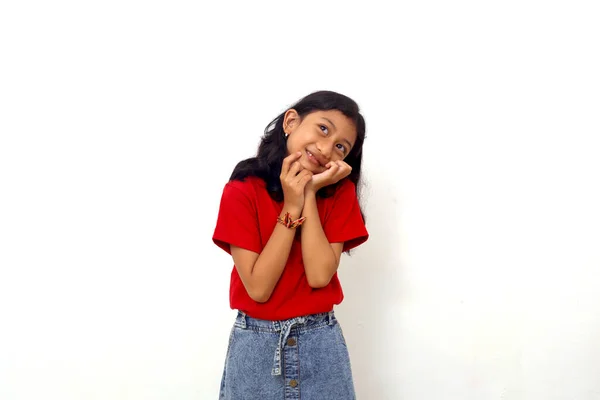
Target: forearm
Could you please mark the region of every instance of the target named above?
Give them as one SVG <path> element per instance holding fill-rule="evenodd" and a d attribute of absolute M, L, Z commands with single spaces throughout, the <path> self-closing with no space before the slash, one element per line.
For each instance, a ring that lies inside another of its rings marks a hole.
<path fill-rule="evenodd" d="M 252 269 L 250 283 L 253 289 L 256 298 L 263 302 L 267 301 L 270 297 L 283 272 L 289 256 L 296 231 L 277 223 L 267 243 L 257 259 Z M 280 217 L 283 217 L 286 212 L 290 212 L 293 218 L 298 218 L 301 210 L 292 209 L 284 207 Z"/>
<path fill-rule="evenodd" d="M 306 277 L 310 286 L 314 288 L 319 288 L 327 285 L 336 271 L 338 266 L 338 261 L 332 248 L 325 234 L 320 221 L 315 194 L 311 192 L 306 194 L 304 207 L 302 216 L 306 217 L 301 229 L 302 254 Z"/>

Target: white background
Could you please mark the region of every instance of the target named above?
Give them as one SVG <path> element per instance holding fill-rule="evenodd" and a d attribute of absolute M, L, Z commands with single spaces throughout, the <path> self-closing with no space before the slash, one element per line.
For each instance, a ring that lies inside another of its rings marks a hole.
<path fill-rule="evenodd" d="M 374 2 L 214 2 L 150 1 L 56 2 L 6 1 L 0 8 L 0 400 L 81 399 L 91 400 L 216 399 L 233 312 L 227 307 L 231 259 L 210 242 L 222 188 L 237 161 L 254 154 L 264 126 L 296 100 L 317 89 L 336 90 L 357 99 L 367 120 L 368 136 L 364 146 L 364 202 L 371 239 L 343 262 L 340 273 L 347 300 L 337 309 L 348 341 L 359 399 L 505 399 L 600 399 L 600 128 L 600 15 L 593 1 L 403 2 L 392 5 Z"/>

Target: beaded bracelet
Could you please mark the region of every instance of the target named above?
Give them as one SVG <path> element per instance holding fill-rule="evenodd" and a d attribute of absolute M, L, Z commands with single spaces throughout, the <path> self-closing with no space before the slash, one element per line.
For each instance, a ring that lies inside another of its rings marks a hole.
<path fill-rule="evenodd" d="M 301 225 L 306 219 L 306 217 L 302 217 L 296 220 L 293 220 L 290 215 L 290 213 L 286 213 L 283 219 L 280 217 L 278 217 L 277 221 L 288 228 L 295 228 Z"/>

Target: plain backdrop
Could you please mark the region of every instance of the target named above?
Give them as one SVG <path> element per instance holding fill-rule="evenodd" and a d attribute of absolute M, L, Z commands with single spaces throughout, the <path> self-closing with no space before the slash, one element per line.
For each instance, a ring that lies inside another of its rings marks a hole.
<path fill-rule="evenodd" d="M 600 73 L 600 14 L 594 1 L 453 1 L 369 2 L 314 1 L 216 2 L 123 0 L 96 2 L 58 1 L 6 1 L 0 7 L 0 400 L 93 400 L 216 399 L 233 315 L 227 298 L 232 259 L 211 243 L 222 188 L 237 162 L 254 154 L 265 125 L 302 96 L 319 89 L 337 90 L 357 100 L 366 118 L 363 200 L 371 240 L 342 260 L 340 275 L 347 299 L 336 310 L 346 333 L 359 399 L 600 400 Z"/>

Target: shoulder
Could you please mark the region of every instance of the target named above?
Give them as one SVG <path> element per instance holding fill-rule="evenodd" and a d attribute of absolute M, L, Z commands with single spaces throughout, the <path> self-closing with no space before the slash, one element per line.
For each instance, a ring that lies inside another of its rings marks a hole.
<path fill-rule="evenodd" d="M 356 191 L 356 185 L 352 181 L 346 178 L 336 185 L 335 190 L 331 195 L 323 199 L 323 205 L 329 209 L 331 208 L 336 209 L 341 205 L 346 204 L 351 205 L 355 203 L 358 199 Z"/>
<path fill-rule="evenodd" d="M 257 191 L 257 189 L 265 188 L 265 184 L 263 180 L 257 177 L 248 177 L 243 180 L 231 180 L 226 183 L 225 189 L 231 189 L 235 191 L 240 191 L 249 194 Z"/>
<path fill-rule="evenodd" d="M 224 187 L 222 197 L 224 200 L 241 201 L 245 201 L 253 203 L 262 203 L 267 195 L 266 185 L 262 179 L 255 177 L 248 177 L 243 180 L 231 180 L 226 183 Z"/>
<path fill-rule="evenodd" d="M 346 178 L 339 183 L 333 196 L 334 200 L 342 199 L 346 199 L 356 197 L 356 185 L 350 179 Z"/>

